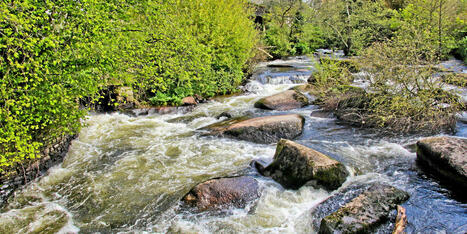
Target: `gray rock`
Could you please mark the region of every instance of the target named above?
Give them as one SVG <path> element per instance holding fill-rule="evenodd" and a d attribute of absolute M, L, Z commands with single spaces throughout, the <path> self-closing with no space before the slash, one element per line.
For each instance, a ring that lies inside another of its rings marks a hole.
<path fill-rule="evenodd" d="M 391 211 L 395 209 L 397 205 L 407 200 L 409 197 L 408 193 L 388 185 L 379 184 L 375 184 L 367 190 L 354 198 L 336 211 L 322 219 L 319 231 L 319 233 L 369 233 L 387 220 Z"/>
<path fill-rule="evenodd" d="M 296 114 L 291 114 L 289 115 L 281 115 L 253 118 L 249 119 L 245 117 L 231 119 L 210 125 L 201 129 L 210 131 L 206 135 L 223 136 L 260 143 L 274 143 L 278 141 L 282 138 L 289 139 L 293 139 L 302 134 L 305 118 Z"/>
<path fill-rule="evenodd" d="M 467 188 L 467 139 L 463 138 L 447 137 L 429 137 L 421 140 L 417 142 L 417 161 L 426 167 L 425 168 L 440 178 L 445 180 L 452 184 L 463 188 Z"/>
<path fill-rule="evenodd" d="M 317 185 L 322 186 L 328 189 L 335 189 L 341 186 L 343 182 L 345 182 L 348 173 L 343 164 L 319 152 L 289 140 L 281 139 L 278 144 L 273 162 L 261 171 L 261 167 L 259 167 L 261 173 L 264 175 L 272 178 L 286 188 L 298 189 L 309 181 L 314 181 Z"/>
<path fill-rule="evenodd" d="M 183 197 L 182 201 L 200 211 L 215 210 L 220 210 L 233 207 L 238 208 L 244 208 L 250 202 L 256 200 L 259 196 L 259 186 L 257 181 L 253 177 L 247 176 L 240 176 L 240 177 L 213 179 L 197 185 L 186 195 Z"/>
<path fill-rule="evenodd" d="M 254 105 L 256 108 L 272 110 L 289 110 L 299 108 L 308 105 L 308 98 L 303 94 L 295 90 L 289 90 L 258 100 Z"/>

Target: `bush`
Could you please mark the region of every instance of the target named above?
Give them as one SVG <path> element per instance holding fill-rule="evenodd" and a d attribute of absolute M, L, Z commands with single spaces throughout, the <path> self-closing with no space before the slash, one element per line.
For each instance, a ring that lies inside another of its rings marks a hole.
<path fill-rule="evenodd" d="M 435 49 L 430 53 L 420 54 L 417 48 L 412 44 L 400 44 L 396 41 L 376 44 L 369 48 L 361 59 L 363 68 L 368 74 L 366 79 L 370 84 L 371 95 L 365 123 L 370 126 L 376 126 L 398 132 L 414 132 L 421 131 L 438 132 L 442 130 L 453 130 L 456 122 L 455 114 L 462 106 L 457 95 L 449 93 L 443 90 L 443 82 L 434 76 L 436 72 L 435 66 L 438 62 Z M 416 40 L 410 41 L 415 44 Z"/>
<path fill-rule="evenodd" d="M 243 79 L 247 61 L 252 55 L 252 49 L 257 40 L 253 24 L 248 18 L 250 14 L 245 1 L 229 0 L 215 0 L 197 1 L 193 0 L 143 1 L 108 1 L 98 0 L 70 1 L 59 0 L 55 1 L 1 1 L 0 6 L 0 72 L 2 77 L 0 83 L 0 175 L 38 156 L 42 146 L 64 134 L 75 134 L 81 126 L 80 121 L 86 113 L 78 108 L 78 100 L 84 98 L 95 99 L 101 88 L 126 85 L 135 88 L 140 99 L 159 105 L 178 104 L 183 97 L 196 94 L 207 97 L 219 94 L 234 92 Z"/>
<path fill-rule="evenodd" d="M 2 78 L 0 84 L 0 175 L 26 160 L 34 159 L 43 145 L 62 135 L 75 133 L 80 128 L 80 120 L 85 113 L 79 110 L 76 100 L 87 95 L 91 95 L 97 91 L 99 74 L 93 69 L 96 57 L 90 54 L 74 53 L 81 50 L 81 46 L 88 43 L 99 26 L 81 10 L 82 5 L 74 1 L 41 1 L 37 2 L 23 1 L 1 1 L 0 6 L 1 10 L 0 15 L 0 73 Z"/>

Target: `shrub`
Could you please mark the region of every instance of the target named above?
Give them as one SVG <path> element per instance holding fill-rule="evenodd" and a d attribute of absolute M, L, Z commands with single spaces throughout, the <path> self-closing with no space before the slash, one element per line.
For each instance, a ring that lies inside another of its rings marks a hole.
<path fill-rule="evenodd" d="M 246 66 L 257 40 L 253 24 L 248 18 L 250 14 L 245 1 L 229 0 L 214 0 L 198 1 L 194 0 L 140 1 L 125 0 L 120 1 L 87 0 L 81 1 L 1 1 L 0 10 L 0 85 L 0 173 L 4 173 L 38 156 L 42 146 L 61 135 L 77 133 L 81 125 L 80 121 L 86 113 L 78 108 L 78 100 L 84 98 L 93 100 L 98 94 L 100 89 L 125 85 L 136 89 L 139 98 L 157 105 L 178 104 L 183 97 L 196 94 L 207 97 L 219 94 L 234 92 L 243 79 Z"/>
<path fill-rule="evenodd" d="M 55 138 L 65 134 L 75 133 L 80 128 L 80 120 L 85 113 L 79 110 L 76 100 L 86 95 L 91 95 L 97 91 L 99 75 L 94 68 L 96 56 L 89 54 L 74 53 L 78 51 L 84 51 L 81 46 L 88 43 L 99 26 L 81 11 L 81 4 L 74 1 L 41 1 L 37 2 L 23 1 L 1 1 L 0 6 L 0 73 L 1 78 L 0 85 L 0 174 L 28 159 L 34 159 L 42 146 Z"/>

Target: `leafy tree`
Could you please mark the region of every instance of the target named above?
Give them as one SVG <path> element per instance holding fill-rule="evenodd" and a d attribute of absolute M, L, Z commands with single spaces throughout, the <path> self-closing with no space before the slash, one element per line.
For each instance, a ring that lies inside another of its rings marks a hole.
<path fill-rule="evenodd" d="M 391 18 L 395 11 L 387 8 L 384 2 L 379 0 L 375 1 L 363 0 L 331 0 L 325 1 L 321 4 L 316 5 L 317 11 L 317 17 L 315 17 L 315 24 L 320 26 L 325 33 L 327 38 L 329 47 L 343 49 L 346 55 L 357 54 L 363 49 L 375 42 L 382 41 L 392 36 L 393 31 L 391 28 Z"/>
<path fill-rule="evenodd" d="M 462 29 L 466 27 L 465 20 L 467 11 L 465 9 L 465 1 L 453 0 L 415 0 L 411 2 L 395 16 L 398 28 L 397 37 L 401 40 L 408 41 L 413 40 L 417 42 L 416 47 L 420 53 L 431 53 L 428 51 L 435 50 L 438 58 L 445 58 L 451 51 L 457 47 L 457 35 Z"/>
<path fill-rule="evenodd" d="M 302 1 L 296 0 L 272 0 L 264 3 L 267 13 L 265 17 L 266 30 L 263 37 L 265 44 L 269 46 L 269 50 L 274 57 L 283 57 L 293 55 L 307 54 L 324 45 L 323 34 L 320 28 L 311 23 L 312 16 L 310 6 Z"/>

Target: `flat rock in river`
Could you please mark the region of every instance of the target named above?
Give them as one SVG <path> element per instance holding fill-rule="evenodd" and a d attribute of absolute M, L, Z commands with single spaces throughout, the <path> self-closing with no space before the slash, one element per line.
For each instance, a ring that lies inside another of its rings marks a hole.
<path fill-rule="evenodd" d="M 293 139 L 302 134 L 304 123 L 305 122 L 304 117 L 296 114 L 291 114 L 287 115 L 268 116 L 255 118 L 236 118 L 213 124 L 201 129 L 210 131 L 207 135 L 223 136 L 260 143 L 274 143 L 278 141 L 282 138 L 289 139 Z"/>
<path fill-rule="evenodd" d="M 373 185 L 368 189 L 341 207 L 336 211 L 322 219 L 320 226 L 319 233 L 370 233 L 387 219 L 391 211 L 395 209 L 397 205 L 407 200 L 409 197 L 408 193 L 391 186 L 377 183 Z"/>
<path fill-rule="evenodd" d="M 308 98 L 303 94 L 295 90 L 288 90 L 283 92 L 267 97 L 261 99 L 256 102 L 254 106 L 261 109 L 276 110 L 289 110 L 299 108 L 308 105 Z"/>
<path fill-rule="evenodd" d="M 467 187 L 467 139 L 463 138 L 447 137 L 429 137 L 421 140 L 417 142 L 417 160 L 429 170 L 429 171 L 455 185 L 465 188 Z"/>
<path fill-rule="evenodd" d="M 219 210 L 232 207 L 239 208 L 244 208 L 248 203 L 253 201 L 259 197 L 259 186 L 257 180 L 249 176 L 240 176 L 240 177 L 212 179 L 197 185 L 186 195 L 182 199 L 182 201 L 191 206 L 196 208 L 198 211 L 215 210 Z"/>
<path fill-rule="evenodd" d="M 343 164 L 317 151 L 289 140 L 281 139 L 278 144 L 275 155 L 272 163 L 263 170 L 260 169 L 260 173 L 266 176 L 271 177 L 286 188 L 298 189 L 309 181 L 314 181 L 319 185 L 329 189 L 335 189 L 341 186 L 343 182 L 345 182 L 348 172 Z"/>

